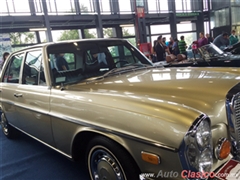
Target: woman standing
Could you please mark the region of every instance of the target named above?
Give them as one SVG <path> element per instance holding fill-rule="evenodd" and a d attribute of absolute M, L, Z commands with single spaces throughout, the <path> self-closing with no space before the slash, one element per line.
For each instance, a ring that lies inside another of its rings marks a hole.
<path fill-rule="evenodd" d="M 155 50 L 157 57 L 157 61 L 164 61 L 165 59 L 165 46 L 163 44 L 162 40 L 162 36 L 161 35 L 157 38 L 157 42 L 155 46 Z"/>

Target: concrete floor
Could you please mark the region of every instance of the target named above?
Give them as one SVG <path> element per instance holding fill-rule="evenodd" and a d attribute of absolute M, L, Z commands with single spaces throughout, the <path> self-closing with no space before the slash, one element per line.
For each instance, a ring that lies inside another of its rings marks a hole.
<path fill-rule="evenodd" d="M 10 140 L 5 137 L 0 126 L 0 179 L 3 180 L 90 180 L 88 173 L 83 163 L 79 163 L 73 162 L 68 159 L 64 156 L 40 143 L 21 133 L 18 139 L 14 140 Z"/>

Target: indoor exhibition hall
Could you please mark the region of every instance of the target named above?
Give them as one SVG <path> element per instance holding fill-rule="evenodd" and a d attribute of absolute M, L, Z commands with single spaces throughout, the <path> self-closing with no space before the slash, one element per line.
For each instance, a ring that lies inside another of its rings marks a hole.
<path fill-rule="evenodd" d="M 240 175 L 240 10 L 240 0 L 0 0 L 0 180 L 169 180 L 238 180 Z"/>

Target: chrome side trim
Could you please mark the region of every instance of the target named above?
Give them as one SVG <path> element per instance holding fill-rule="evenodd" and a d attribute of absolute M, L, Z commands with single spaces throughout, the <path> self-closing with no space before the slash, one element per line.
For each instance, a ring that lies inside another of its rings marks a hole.
<path fill-rule="evenodd" d="M 59 116 L 59 115 L 54 113 L 50 113 L 50 116 L 61 119 L 65 121 L 66 121 L 78 124 L 82 126 L 89 127 L 93 129 L 94 130 L 107 133 L 112 134 L 129 139 L 140 142 L 146 144 L 159 147 L 159 148 L 163 148 L 163 149 L 175 152 L 178 152 L 178 149 L 164 144 L 162 144 L 158 142 L 150 141 L 145 139 L 141 139 L 137 137 L 126 134 L 108 129 L 85 122 L 65 116 Z"/>
<path fill-rule="evenodd" d="M 30 111 L 43 114 L 43 115 L 47 115 L 66 121 L 78 124 L 82 126 L 89 127 L 93 129 L 94 130 L 103 132 L 116 135 L 122 137 L 136 141 L 153 146 L 156 146 L 163 149 L 175 152 L 178 152 L 178 149 L 164 144 L 158 143 L 160 142 L 151 141 L 144 139 L 139 138 L 135 136 L 133 136 L 119 132 L 104 128 L 85 122 L 82 121 L 78 119 L 74 119 L 70 117 L 64 116 L 60 116 L 59 114 L 53 113 L 46 111 L 42 111 L 38 109 L 34 108 L 29 108 L 29 105 L 28 107 L 22 106 L 15 104 L 16 107 L 22 108 L 27 110 Z M 7 102 L 10 104 L 13 104 L 11 103 Z"/>
<path fill-rule="evenodd" d="M 35 137 L 31 135 L 20 129 L 13 125 L 14 124 L 9 123 L 9 124 L 21 132 L 32 138 L 45 145 L 56 151 L 65 156 L 69 158 L 70 159 L 72 159 L 72 156 L 65 153 L 61 151 L 50 145 Z"/>

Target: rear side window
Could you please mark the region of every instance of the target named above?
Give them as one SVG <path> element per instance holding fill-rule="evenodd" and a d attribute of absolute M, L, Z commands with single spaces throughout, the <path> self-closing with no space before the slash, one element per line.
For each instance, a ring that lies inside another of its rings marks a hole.
<path fill-rule="evenodd" d="M 13 56 L 9 62 L 8 66 L 4 74 L 4 78 L 3 81 L 9 83 L 19 83 L 20 75 L 20 71 L 22 62 L 24 57 L 24 53 L 19 53 L 21 54 L 15 55 Z"/>

